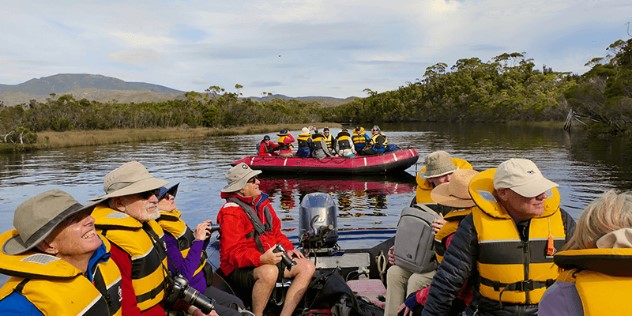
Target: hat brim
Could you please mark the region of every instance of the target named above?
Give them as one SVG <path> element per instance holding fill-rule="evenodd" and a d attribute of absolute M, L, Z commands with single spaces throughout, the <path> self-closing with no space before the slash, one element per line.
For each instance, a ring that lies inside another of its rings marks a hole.
<path fill-rule="evenodd" d="M 159 201 L 161 199 L 168 193 L 171 194 L 175 199 L 178 190 L 179 184 L 180 183 L 176 183 L 176 184 L 168 188 L 162 193 L 157 196 Z"/>
<path fill-rule="evenodd" d="M 438 204 L 450 207 L 457 208 L 469 208 L 475 206 L 475 202 L 471 199 L 463 199 L 449 194 L 449 183 L 445 183 L 436 187 L 432 190 L 430 194 L 432 199 Z"/>
<path fill-rule="evenodd" d="M 151 178 L 144 179 L 134 183 L 126 187 L 96 198 L 89 199 L 89 201 L 103 201 L 110 198 L 129 195 L 136 194 L 144 192 L 151 190 L 157 189 L 168 184 L 168 181 L 161 179 L 151 177 Z"/>
<path fill-rule="evenodd" d="M 84 206 L 78 203 L 77 203 L 57 216 L 47 223 L 44 227 L 37 231 L 34 235 L 38 236 L 33 241 L 29 241 L 29 246 L 23 243 L 18 231 L 14 229 L 15 234 L 2 245 L 2 251 L 7 254 L 12 255 L 16 255 L 21 254 L 33 248 L 43 241 L 49 235 L 67 218 L 79 212 L 86 210 L 91 210 L 99 203 L 92 203 Z"/>
<path fill-rule="evenodd" d="M 422 175 L 423 178 L 428 179 L 443 176 L 454 172 L 459 169 L 456 167 L 453 169 L 442 172 L 441 172 L 434 174 L 430 174 L 432 175 L 427 174 L 427 171 L 425 171 Z"/>
<path fill-rule="evenodd" d="M 252 169 L 242 177 L 239 179 L 225 186 L 221 191 L 222 192 L 226 193 L 238 191 L 245 187 L 246 184 L 249 179 L 257 175 L 262 173 L 262 171 L 260 170 L 252 170 Z"/>
<path fill-rule="evenodd" d="M 547 179 L 543 177 L 531 182 L 524 185 L 511 187 L 510 189 L 520 195 L 524 197 L 530 198 L 535 197 L 550 190 L 555 187 L 559 186 L 558 184 Z"/>

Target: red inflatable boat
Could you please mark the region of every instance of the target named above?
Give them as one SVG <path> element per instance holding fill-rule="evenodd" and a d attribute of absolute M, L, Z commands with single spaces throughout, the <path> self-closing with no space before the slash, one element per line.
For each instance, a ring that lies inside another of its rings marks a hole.
<path fill-rule="evenodd" d="M 239 163 L 244 162 L 253 169 L 274 173 L 284 173 L 307 174 L 317 173 L 320 174 L 380 174 L 400 172 L 408 168 L 417 162 L 419 155 L 415 149 L 411 148 L 406 148 L 395 151 L 377 155 L 365 156 L 357 156 L 352 158 L 334 157 L 321 159 L 311 158 L 267 156 L 250 156 L 237 160 L 230 164 L 234 166 Z"/>

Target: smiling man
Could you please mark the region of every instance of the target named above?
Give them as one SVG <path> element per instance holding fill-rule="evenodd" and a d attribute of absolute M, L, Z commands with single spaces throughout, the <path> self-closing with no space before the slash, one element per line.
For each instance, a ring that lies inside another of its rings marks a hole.
<path fill-rule="evenodd" d="M 262 193 L 259 187 L 260 182 L 257 177 L 262 171 L 252 169 L 244 163 L 240 163 L 230 169 L 226 174 L 227 184 L 221 191 L 221 197 L 227 201 L 219 211 L 217 220 L 221 227 L 220 260 L 220 269 L 230 282 L 238 288 L 240 292 L 251 292 L 253 313 L 258 316 L 262 315 L 274 288 L 278 278 L 292 279 L 292 283 L 287 291 L 280 315 L 285 316 L 291 315 L 303 296 L 315 271 L 315 265 L 297 250 L 281 230 L 281 222 L 271 205 L 267 195 Z M 294 258 L 296 265 L 288 267 L 281 263 L 283 253 L 274 251 L 278 244 L 287 250 L 287 255 Z"/>
<path fill-rule="evenodd" d="M 575 223 L 568 213 L 560 209 L 560 195 L 556 188 L 557 184 L 544 177 L 534 162 L 526 159 L 510 159 L 500 164 L 497 168 L 484 171 L 473 178 L 469 185 L 469 192 L 477 207 L 472 210 L 472 214 L 462 220 L 432 282 L 432 286 L 422 315 L 448 315 L 453 300 L 468 280 L 479 290 L 478 306 L 473 306 L 479 315 L 536 315 L 539 301 L 547 287 L 553 284 L 558 275 L 558 268 L 553 262 L 553 254 L 567 242 L 574 231 Z"/>
<path fill-rule="evenodd" d="M 164 247 L 163 231 L 156 221 L 160 214 L 157 205 L 159 188 L 167 184 L 166 180 L 154 178 L 140 162 L 133 161 L 124 164 L 106 175 L 104 179 L 104 190 L 106 194 L 94 199 L 102 202 L 94 208 L 92 215 L 96 220 L 97 230 L 112 243 L 112 258 L 119 268 L 122 276 L 122 307 L 124 315 L 166 315 L 163 305 L 168 273 L 166 251 Z"/>
<path fill-rule="evenodd" d="M 59 190 L 50 190 L 33 197 L 18 206 L 15 212 L 13 223 L 15 228 L 0 235 L 0 270 L 11 277 L 0 290 L 0 310 L 3 315 L 121 315 L 121 275 L 115 263 L 109 259 L 109 242 L 101 240 L 95 231 L 94 218 L 89 215 L 94 205 L 83 206 L 67 193 Z"/>

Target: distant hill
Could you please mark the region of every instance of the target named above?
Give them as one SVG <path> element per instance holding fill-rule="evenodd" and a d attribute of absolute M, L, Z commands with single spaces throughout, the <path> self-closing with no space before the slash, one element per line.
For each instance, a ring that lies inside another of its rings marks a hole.
<path fill-rule="evenodd" d="M 114 100 L 121 103 L 157 102 L 182 98 L 185 92 L 159 85 L 141 82 L 127 82 L 116 78 L 93 74 L 58 74 L 50 76 L 32 79 L 16 85 L 0 84 L 0 100 L 6 105 L 28 104 L 33 99 L 44 103 L 53 93 L 59 96 L 70 93 L 76 99 L 84 99 L 102 102 L 110 102 Z M 342 99 L 338 98 L 313 96 L 307 97 L 289 97 L 282 95 L 273 95 L 264 97 L 248 97 L 254 100 L 264 101 L 277 98 L 288 99 L 296 99 L 304 101 L 317 101 L 323 105 L 334 106 L 351 101 L 353 98 Z"/>
<path fill-rule="evenodd" d="M 44 101 L 53 93 L 59 96 L 66 94 L 71 94 L 77 99 L 83 98 L 104 102 L 115 100 L 121 103 L 162 101 L 182 97 L 184 92 L 159 85 L 140 82 L 127 82 L 116 78 L 91 74 L 58 74 L 52 76 L 32 79 L 16 85 L 10 85 L 0 84 L 0 100 L 7 105 L 14 105 L 28 102 L 32 99 Z"/>

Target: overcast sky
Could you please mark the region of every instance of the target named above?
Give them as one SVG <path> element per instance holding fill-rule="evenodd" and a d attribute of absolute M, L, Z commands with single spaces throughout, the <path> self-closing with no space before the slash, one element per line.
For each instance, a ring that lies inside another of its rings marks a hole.
<path fill-rule="evenodd" d="M 325 0 L 321 1 L 237 0 L 125 0 L 28 0 L 12 1 L 4 0 L 1 7 L 0 84 L 18 84 L 28 80 L 63 73 L 84 73 L 105 75 L 128 81 L 153 83 L 184 91 L 203 91 L 214 84 L 233 92 L 235 84 L 241 84 L 243 96 L 261 96 L 263 92 L 293 96 L 366 96 L 365 88 L 380 92 L 395 89 L 421 78 L 427 67 L 442 62 L 452 66 L 458 59 L 476 57 L 485 62 L 503 53 L 524 52 L 540 68 L 545 65 L 557 71 L 586 72 L 584 64 L 594 57 L 606 56 L 608 45 L 619 39 L 628 40 L 628 22 L 632 22 L 632 0 L 488 0 L 466 1 L 418 0 Z"/>

